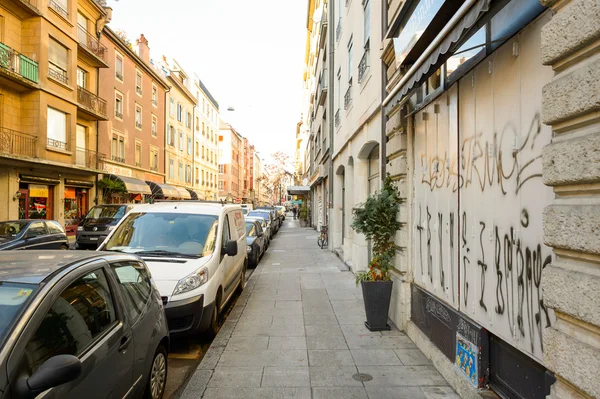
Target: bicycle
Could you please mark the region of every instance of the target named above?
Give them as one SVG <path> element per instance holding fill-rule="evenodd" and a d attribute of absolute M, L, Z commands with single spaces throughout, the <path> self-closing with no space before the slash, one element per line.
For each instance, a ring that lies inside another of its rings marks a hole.
<path fill-rule="evenodd" d="M 320 234 L 317 240 L 317 242 L 321 249 L 325 248 L 328 244 L 328 227 L 324 225 L 321 228 Z"/>

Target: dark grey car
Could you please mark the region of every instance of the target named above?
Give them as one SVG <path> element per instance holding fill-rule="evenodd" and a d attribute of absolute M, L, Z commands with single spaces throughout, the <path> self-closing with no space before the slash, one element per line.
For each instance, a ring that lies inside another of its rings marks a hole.
<path fill-rule="evenodd" d="M 143 261 L 132 255 L 100 252 L 46 251 L 11 251 L 0 254 L 0 269 L 4 272 L 0 277 L 0 393 L 1 398 L 33 398 L 45 391 L 44 398 L 135 398 L 144 396 L 154 399 L 160 398 L 164 392 L 167 373 L 168 329 L 160 296 Z"/>

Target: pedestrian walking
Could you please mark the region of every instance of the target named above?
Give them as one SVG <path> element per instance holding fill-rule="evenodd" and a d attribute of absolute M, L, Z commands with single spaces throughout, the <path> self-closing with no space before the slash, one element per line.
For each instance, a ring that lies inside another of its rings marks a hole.
<path fill-rule="evenodd" d="M 292 211 L 293 213 L 293 217 L 295 221 L 297 218 L 297 214 L 298 210 L 296 206 L 294 206 Z"/>

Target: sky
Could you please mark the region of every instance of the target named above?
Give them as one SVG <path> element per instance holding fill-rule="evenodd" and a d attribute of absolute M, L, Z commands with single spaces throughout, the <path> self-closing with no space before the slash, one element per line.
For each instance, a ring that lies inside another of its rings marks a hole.
<path fill-rule="evenodd" d="M 191 78 L 196 73 L 219 103 L 221 118 L 230 123 L 257 148 L 263 159 L 270 160 L 270 154 L 280 150 L 293 157 L 296 125 L 300 119 L 302 96 L 302 79 L 305 49 L 307 0 L 117 0 L 109 0 L 107 4 L 113 8 L 113 17 L 109 25 L 114 30 L 123 29 L 132 43 L 143 33 L 149 42 L 151 58 L 159 59 L 163 54 L 178 61 Z M 234 112 L 226 111 L 232 105 Z"/>

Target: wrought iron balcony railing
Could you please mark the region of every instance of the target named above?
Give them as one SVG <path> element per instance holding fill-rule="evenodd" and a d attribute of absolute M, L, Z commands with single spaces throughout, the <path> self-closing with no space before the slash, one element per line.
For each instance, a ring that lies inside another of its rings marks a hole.
<path fill-rule="evenodd" d="M 0 43 L 0 68 L 9 71 L 35 83 L 38 83 L 38 63 L 23 55 L 2 43 Z"/>
<path fill-rule="evenodd" d="M 349 85 L 349 86 L 344 96 L 344 109 L 348 109 L 352 103 L 352 86 L 351 81 Z"/>
<path fill-rule="evenodd" d="M 341 121 L 340 116 L 340 109 L 338 109 L 335 114 L 335 126 L 337 127 L 339 126 Z"/>
<path fill-rule="evenodd" d="M 38 138 L 34 136 L 2 127 L 0 127 L 0 153 L 32 157 L 37 157 L 37 142 Z"/>
<path fill-rule="evenodd" d="M 68 75 L 66 70 L 64 70 L 57 66 L 52 64 L 49 64 L 49 71 L 48 73 L 49 77 L 60 82 L 64 84 L 68 84 Z"/>
<path fill-rule="evenodd" d="M 67 151 L 68 149 L 67 143 L 57 140 L 51 138 L 47 138 L 47 146 Z"/>
<path fill-rule="evenodd" d="M 104 61 L 106 61 L 107 51 L 107 47 L 100 43 L 99 39 L 93 35 L 88 32 L 85 28 L 78 24 L 78 40 L 80 45 Z"/>
<path fill-rule="evenodd" d="M 358 82 L 361 83 L 368 68 L 369 67 L 368 62 L 368 57 L 369 51 L 367 48 L 364 53 L 358 66 Z"/>
<path fill-rule="evenodd" d="M 69 15 L 68 11 L 55 1 L 53 0 L 49 0 L 48 6 L 55 11 L 64 18 L 67 19 Z"/>
<path fill-rule="evenodd" d="M 82 105 L 100 115 L 106 118 L 107 114 L 107 104 L 105 100 L 99 97 L 95 94 L 83 88 L 78 86 L 78 102 Z"/>
<path fill-rule="evenodd" d="M 105 154 L 99 153 L 95 151 L 83 148 L 78 147 L 76 150 L 76 163 L 77 165 L 98 170 L 102 169 L 101 164 L 106 158 Z"/>
<path fill-rule="evenodd" d="M 113 155 L 112 154 L 111 159 L 116 162 L 125 163 L 125 158 L 124 158 L 117 156 Z"/>

